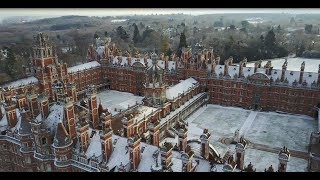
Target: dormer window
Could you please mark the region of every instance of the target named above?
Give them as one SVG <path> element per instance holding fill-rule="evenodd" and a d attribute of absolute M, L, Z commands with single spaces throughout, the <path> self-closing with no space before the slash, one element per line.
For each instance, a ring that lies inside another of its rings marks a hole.
<path fill-rule="evenodd" d="M 277 71 L 275 71 L 274 74 L 277 74 Z"/>
<path fill-rule="evenodd" d="M 293 75 L 293 72 L 291 70 L 290 75 Z"/>
<path fill-rule="evenodd" d="M 236 70 L 236 68 L 233 69 Z"/>
<path fill-rule="evenodd" d="M 309 77 L 312 77 L 312 74 L 309 74 Z"/>
<path fill-rule="evenodd" d="M 248 69 L 249 72 L 251 69 Z"/>
<path fill-rule="evenodd" d="M 222 69 L 221 65 L 219 68 Z"/>

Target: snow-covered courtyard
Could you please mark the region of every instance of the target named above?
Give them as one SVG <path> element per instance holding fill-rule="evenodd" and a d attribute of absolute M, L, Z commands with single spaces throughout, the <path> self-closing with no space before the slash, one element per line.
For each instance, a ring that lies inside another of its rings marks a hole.
<path fill-rule="evenodd" d="M 293 115 L 281 114 L 273 112 L 261 112 L 246 110 L 241 108 L 229 107 L 223 107 L 221 106 L 209 104 L 199 109 L 186 120 L 189 125 L 188 139 L 199 138 L 202 132 L 202 129 L 207 128 L 211 134 L 210 142 L 221 155 L 222 157 L 228 149 L 234 150 L 234 145 L 221 142 L 227 139 L 231 140 L 234 136 L 236 130 L 248 140 L 249 144 L 245 153 L 245 166 L 252 162 L 257 169 L 257 171 L 262 171 L 272 164 L 276 170 L 278 166 L 278 154 L 270 152 L 264 151 L 260 149 L 253 148 L 250 144 L 256 144 L 268 147 L 272 149 L 278 149 L 285 146 L 290 150 L 299 151 L 306 154 L 310 135 L 312 131 L 316 130 L 317 126 L 317 121 L 308 116 L 302 115 Z M 292 157 L 288 165 L 288 171 L 306 171 L 307 164 L 307 160 L 296 157 Z"/>
<path fill-rule="evenodd" d="M 307 152 L 308 151 L 307 146 L 308 146 L 311 132 L 315 131 L 317 126 L 317 121 L 310 117 L 306 116 L 301 116 L 287 115 L 268 112 L 270 113 L 259 112 L 248 132 L 245 137 L 251 141 L 251 142 L 268 145 L 274 147 L 281 147 L 285 146 L 290 149 Z"/>
<path fill-rule="evenodd" d="M 278 159 L 278 155 L 274 153 L 259 150 L 255 149 L 247 148 L 245 152 L 244 161 L 245 166 L 246 166 L 251 162 L 254 166 L 255 167 L 257 172 L 263 172 L 265 168 L 268 168 L 271 164 L 276 172 L 276 169 L 277 171 L 279 161 Z M 307 171 L 307 167 L 308 161 L 304 159 L 300 158 L 293 157 L 291 156 L 289 161 L 287 165 L 287 172 L 305 172 Z"/>
<path fill-rule="evenodd" d="M 141 104 L 144 97 L 138 96 L 136 96 L 131 93 L 123 92 L 112 90 L 105 90 L 107 91 L 103 91 L 97 94 L 98 102 L 100 102 L 100 99 L 104 108 L 107 108 L 112 115 L 118 114 L 121 108 L 122 111 L 128 109 L 128 105 L 131 106 L 135 105 L 137 103 Z"/>

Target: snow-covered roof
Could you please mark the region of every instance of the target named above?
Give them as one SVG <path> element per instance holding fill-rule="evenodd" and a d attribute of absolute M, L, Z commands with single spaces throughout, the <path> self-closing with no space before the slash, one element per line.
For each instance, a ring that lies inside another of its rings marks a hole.
<path fill-rule="evenodd" d="M 165 69 L 165 61 L 161 60 L 158 60 L 157 63 L 157 65 L 163 69 Z"/>
<path fill-rule="evenodd" d="M 126 165 L 129 163 L 129 149 L 127 146 L 127 138 L 122 137 L 115 135 L 113 135 L 112 138 L 114 150 L 113 151 L 111 154 L 109 161 L 107 165 L 109 168 L 110 169 L 114 168 L 115 166 L 119 167 L 121 165 L 119 164 Z"/>
<path fill-rule="evenodd" d="M 104 53 L 105 49 L 105 46 L 99 46 L 96 51 L 97 51 L 98 55 L 102 57 Z"/>
<path fill-rule="evenodd" d="M 176 62 L 174 61 L 169 61 L 168 64 L 168 69 L 169 71 L 174 70 L 176 70 Z"/>
<path fill-rule="evenodd" d="M 62 105 L 54 104 L 54 105 L 50 107 L 50 113 L 47 118 L 44 122 L 48 129 L 49 127 L 51 132 L 53 135 L 55 131 L 58 123 L 61 122 L 62 122 L 64 115 L 64 107 Z"/>
<path fill-rule="evenodd" d="M 21 79 L 11 82 L 2 86 L 5 88 L 6 87 L 12 88 L 16 88 L 20 86 L 24 86 L 32 83 L 38 83 L 38 79 L 34 77 L 30 77 L 22 79 Z"/>
<path fill-rule="evenodd" d="M 101 144 L 99 131 L 96 131 L 96 132 L 90 140 L 90 143 L 86 153 L 86 157 L 89 158 L 91 158 L 94 154 L 97 157 L 101 155 L 102 153 L 102 151 Z"/>
<path fill-rule="evenodd" d="M 127 57 L 123 56 L 115 56 L 113 59 L 113 64 L 123 65 L 122 66 L 128 65 L 128 62 Z M 119 63 L 119 57 L 121 59 L 121 63 Z"/>
<path fill-rule="evenodd" d="M 156 163 L 156 160 L 157 158 L 158 166 L 161 166 L 161 155 L 160 150 L 158 147 L 150 145 L 145 143 L 141 143 L 141 151 L 143 148 L 143 151 L 141 153 L 141 160 L 138 167 L 138 171 L 141 172 L 151 172 L 151 166 L 154 165 L 155 167 Z M 152 155 L 156 154 L 155 155 L 155 156 Z"/>
<path fill-rule="evenodd" d="M 318 72 L 318 67 L 320 63 L 320 59 L 316 59 L 298 58 L 287 58 L 287 62 L 288 62 L 287 66 L 287 70 L 294 71 L 300 71 L 301 64 L 305 61 L 305 71 L 308 72 Z M 285 61 L 285 59 L 283 58 L 280 58 L 276 59 L 271 59 L 271 63 L 273 67 L 273 69 L 282 69 L 282 66 Z M 261 62 L 261 67 L 264 67 L 268 61 L 269 60 L 265 60 Z M 254 62 L 249 62 L 251 63 L 247 63 L 247 67 L 254 67 Z"/>
<path fill-rule="evenodd" d="M 145 106 L 140 106 L 137 108 L 138 114 L 134 117 L 133 118 L 134 122 L 141 122 L 139 121 L 143 120 L 143 118 L 148 116 L 157 110 L 156 108 Z"/>
<path fill-rule="evenodd" d="M 176 98 L 181 94 L 188 91 L 190 89 L 194 87 L 195 87 L 198 82 L 194 79 L 193 78 L 189 78 L 185 80 L 184 80 L 177 84 L 173 86 L 168 88 L 166 91 L 166 95 L 167 99 L 174 100 L 172 99 Z"/>
<path fill-rule="evenodd" d="M 119 110 L 123 110 L 122 111 L 128 108 L 128 104 L 131 107 L 137 103 L 141 104 L 144 97 L 139 96 L 135 96 L 134 94 L 126 92 L 121 92 L 113 90 L 106 90 L 108 91 L 103 91 L 98 93 L 97 96 L 98 99 L 102 101 L 101 102 L 104 108 L 107 108 L 109 112 L 113 115 L 115 115 L 119 113 Z M 114 110 L 117 109 L 117 111 Z"/>
<path fill-rule="evenodd" d="M 80 71 L 87 69 L 98 67 L 101 65 L 96 61 L 92 61 L 87 63 L 86 63 L 71 67 L 67 69 L 68 73 L 72 73 Z"/>

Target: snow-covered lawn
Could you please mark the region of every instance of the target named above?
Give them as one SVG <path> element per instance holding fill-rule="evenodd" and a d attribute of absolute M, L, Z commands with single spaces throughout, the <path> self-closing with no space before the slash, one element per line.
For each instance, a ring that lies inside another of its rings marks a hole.
<path fill-rule="evenodd" d="M 199 139 L 202 133 L 204 128 L 207 128 L 211 134 L 210 142 L 223 157 L 224 154 L 228 149 L 228 145 L 223 144 L 219 141 L 221 137 L 222 138 L 232 138 L 236 130 L 241 128 L 250 113 L 250 111 L 241 108 L 229 107 L 224 107 L 216 105 L 209 104 L 202 107 L 191 115 L 186 121 L 189 123 L 188 134 L 188 139 L 195 139 L 195 138 Z"/>
<path fill-rule="evenodd" d="M 279 159 L 278 161 L 278 154 L 273 153 L 265 151 L 263 151 L 255 149 L 248 148 L 245 152 L 244 161 L 244 165 L 245 167 L 251 162 L 254 166 L 255 167 L 257 172 L 263 172 L 265 168 L 268 168 L 271 164 L 276 172 L 277 171 Z M 307 164 L 308 164 L 307 160 L 299 158 L 293 157 L 291 156 L 287 165 L 287 172 L 306 172 L 307 170 Z"/>
<path fill-rule="evenodd" d="M 98 93 L 97 97 L 99 103 L 101 99 L 101 102 L 104 108 L 107 108 L 112 115 L 118 114 L 120 109 L 123 110 L 128 109 L 128 105 L 131 106 L 135 105 L 137 101 L 137 103 L 142 103 L 142 99 L 145 97 L 137 96 L 136 96 L 131 93 L 115 91 L 116 90 L 109 90 L 105 91 Z M 116 111 L 115 112 L 115 107 L 118 110 Z"/>
<path fill-rule="evenodd" d="M 240 129 L 242 125 L 249 115 L 250 111 L 239 108 L 228 107 L 224 107 L 215 105 L 208 104 L 205 110 L 199 115 L 196 117 L 192 117 L 195 119 L 191 122 L 197 124 L 199 128 L 205 129 L 203 128 L 208 128 L 212 135 L 214 139 L 222 137 L 233 137 L 234 133 L 237 129 Z M 190 122 L 189 117 L 186 121 Z M 197 113 L 196 111 L 195 114 Z"/>
<path fill-rule="evenodd" d="M 234 150 L 235 146 L 233 145 L 227 145 L 220 142 L 221 139 L 232 138 L 236 130 L 239 129 L 241 134 L 250 142 L 268 146 L 271 148 L 277 148 L 285 146 L 290 150 L 293 150 L 307 152 L 307 145 L 308 145 L 311 132 L 315 131 L 317 127 L 317 121 L 308 116 L 302 115 L 290 115 L 271 112 L 259 112 L 247 110 L 239 108 L 221 106 L 208 104 L 208 105 L 201 108 L 193 114 L 186 120 L 189 124 L 188 133 L 188 139 L 199 138 L 204 128 L 208 128 L 211 135 L 210 142 L 222 157 L 228 149 Z M 245 152 L 245 166 L 252 162 L 257 171 L 263 171 L 272 164 L 275 170 L 277 170 L 279 160 L 278 159 L 278 154 L 260 150 L 254 149 L 249 144 Z M 289 162 L 287 171 L 306 171 L 307 165 L 307 160 L 295 157 L 291 157 Z"/>
<path fill-rule="evenodd" d="M 317 122 L 312 118 L 305 116 L 301 116 L 287 115 L 270 112 L 259 112 L 248 132 L 245 137 L 251 141 L 256 143 L 263 144 L 273 147 L 281 147 L 286 146 L 289 150 L 292 149 L 307 152 L 307 148 L 311 132 L 315 131 L 317 126 Z"/>

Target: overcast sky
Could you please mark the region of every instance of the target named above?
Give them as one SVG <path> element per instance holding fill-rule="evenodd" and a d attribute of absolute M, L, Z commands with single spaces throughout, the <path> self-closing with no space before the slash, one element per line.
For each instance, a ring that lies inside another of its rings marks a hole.
<path fill-rule="evenodd" d="M 213 9 L 187 9 L 167 8 L 163 8 L 157 9 L 153 8 L 149 9 L 145 8 L 122 8 L 124 9 L 109 8 L 83 9 L 85 8 L 65 9 L 23 9 L 0 9 L 0 17 L 17 16 L 57 16 L 72 15 L 95 16 L 108 16 L 127 15 L 131 15 L 138 14 L 136 15 L 153 14 L 164 14 L 181 13 L 194 15 L 209 14 L 237 13 L 290 13 L 297 14 L 320 13 L 320 9 L 303 8 L 295 9 L 277 8 L 279 9 L 265 9 L 261 8 L 257 9 Z"/>

